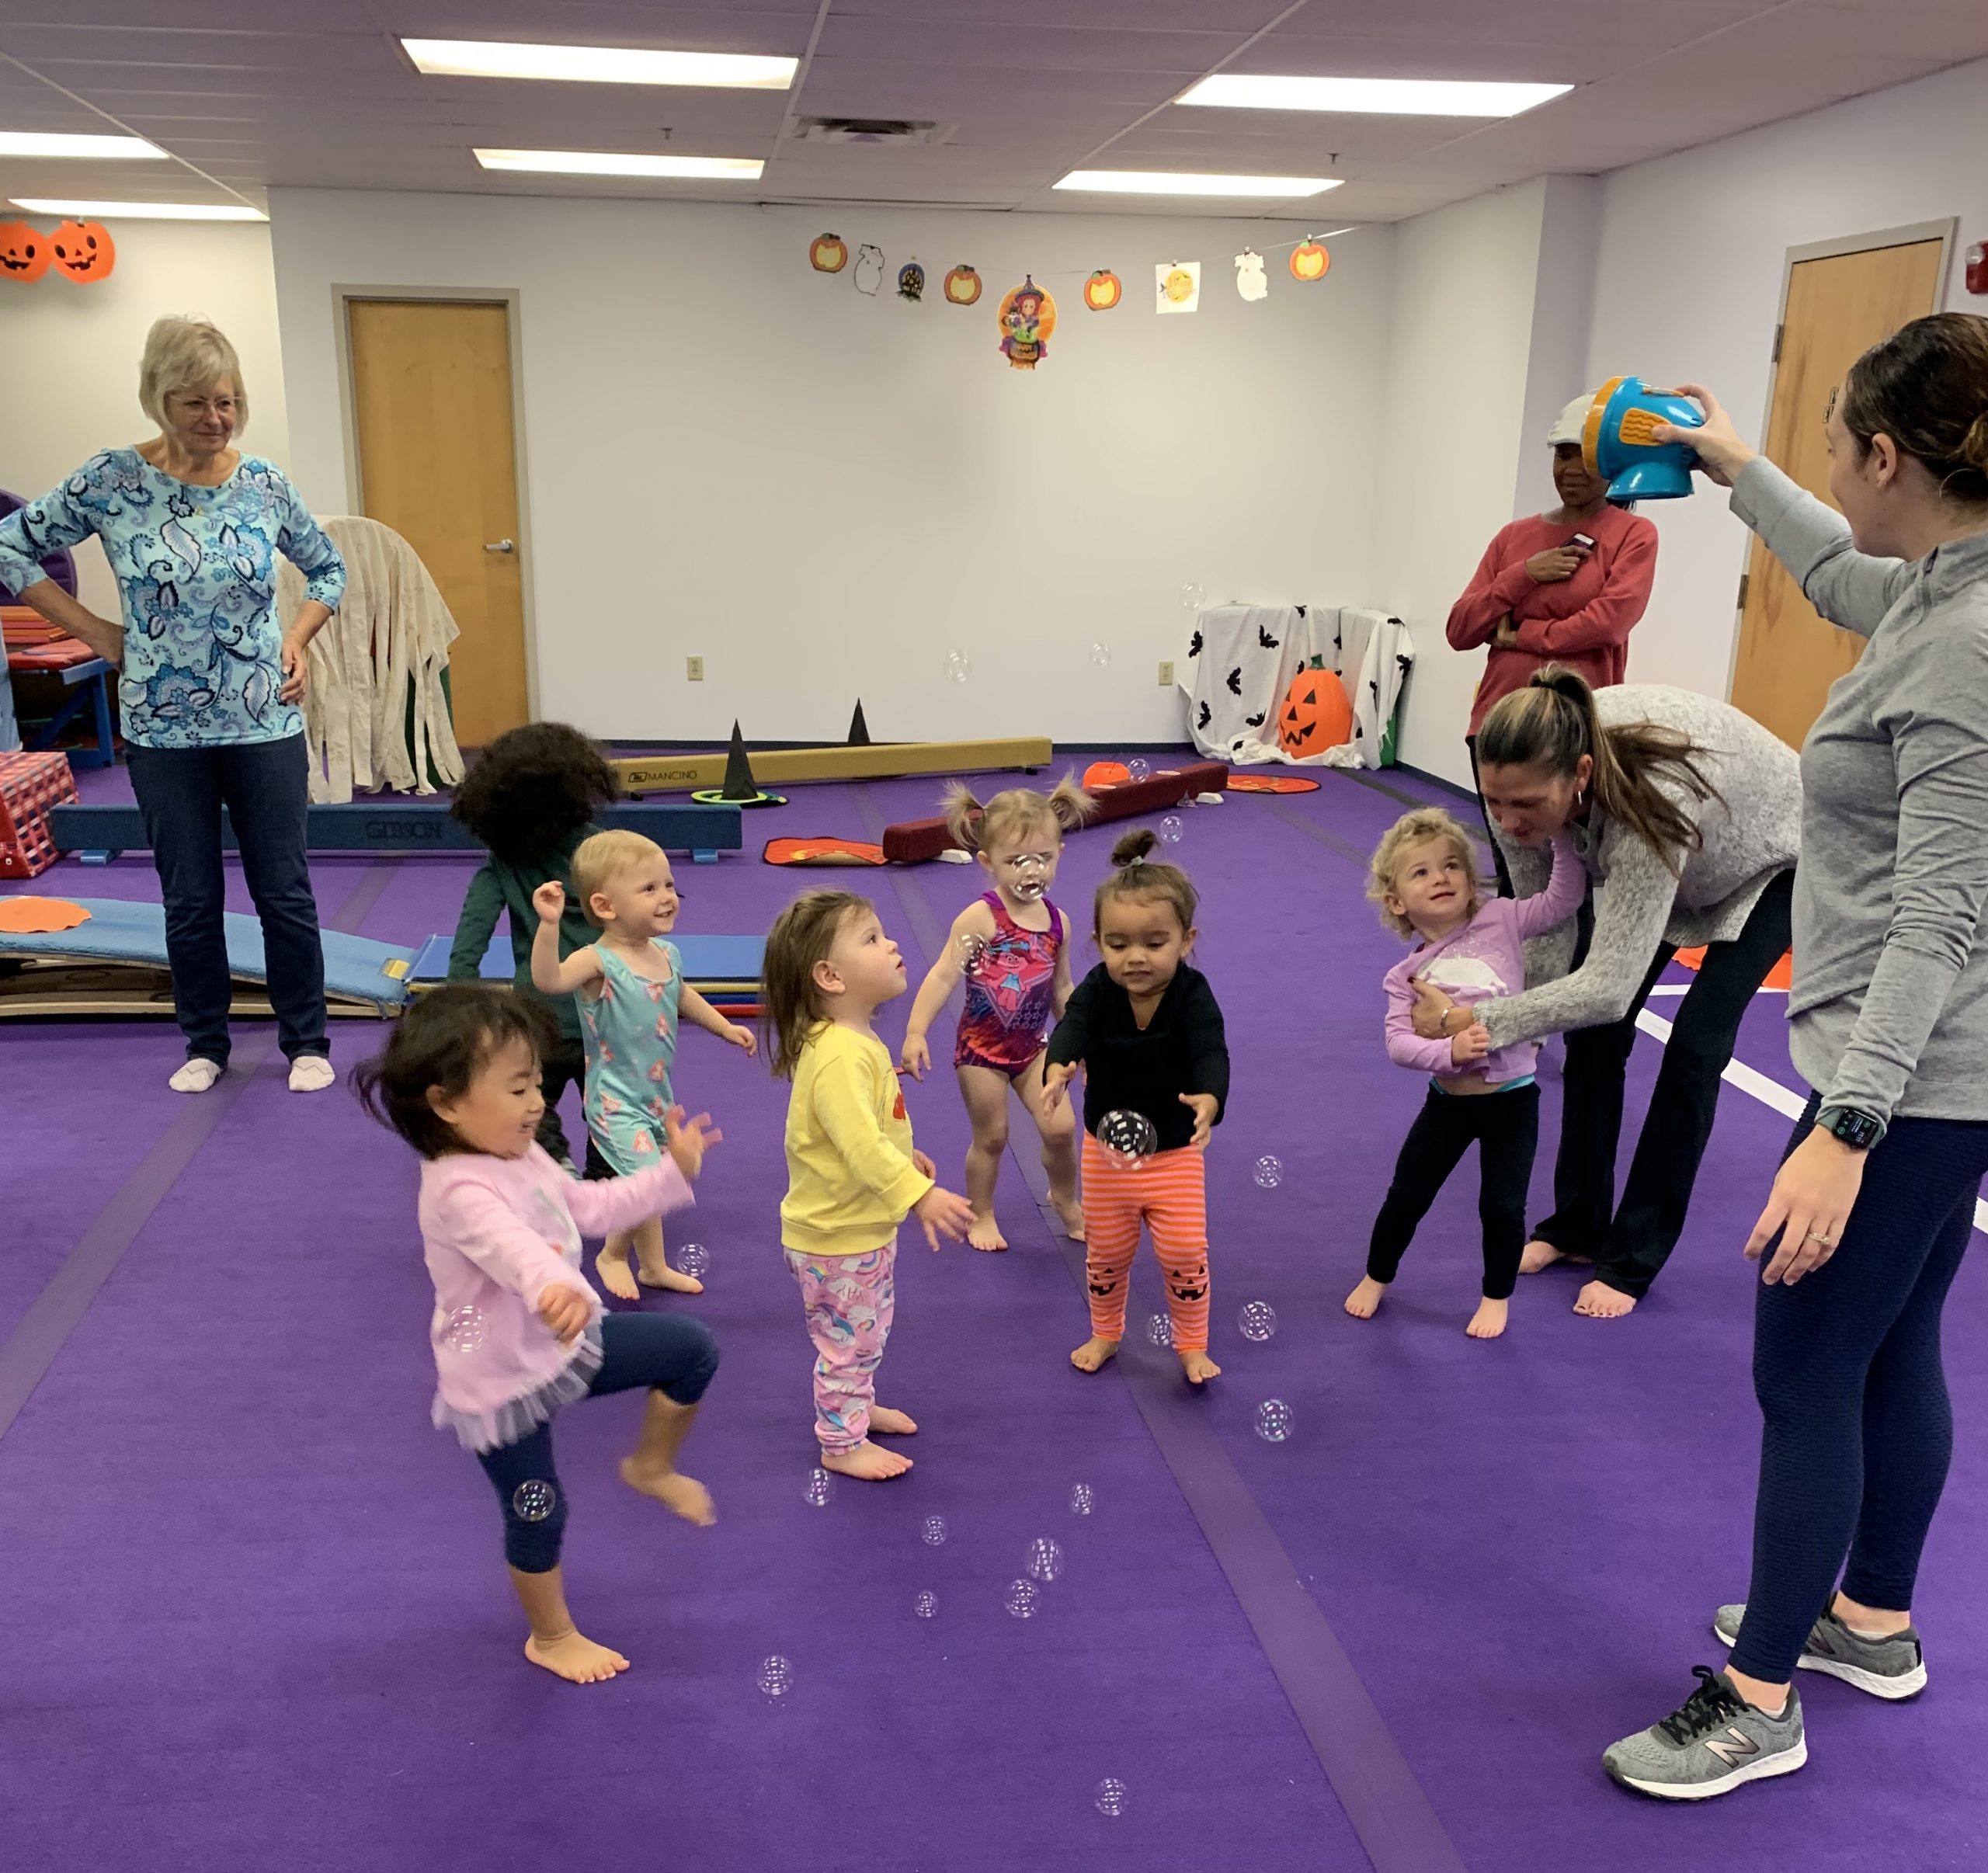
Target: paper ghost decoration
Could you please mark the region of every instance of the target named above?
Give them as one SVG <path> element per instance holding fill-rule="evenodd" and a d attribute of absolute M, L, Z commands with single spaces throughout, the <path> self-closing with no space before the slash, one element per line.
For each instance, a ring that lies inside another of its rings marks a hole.
<path fill-rule="evenodd" d="M 1267 297 L 1268 284 L 1262 255 L 1253 249 L 1236 255 L 1236 287 L 1240 297 L 1246 301 L 1259 301 Z"/>

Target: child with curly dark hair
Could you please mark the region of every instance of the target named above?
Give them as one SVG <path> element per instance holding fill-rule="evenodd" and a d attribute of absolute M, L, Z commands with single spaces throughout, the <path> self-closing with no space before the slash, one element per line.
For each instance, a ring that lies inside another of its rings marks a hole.
<path fill-rule="evenodd" d="M 544 1004 L 558 1025 L 557 1039 L 541 1055 L 544 1108 L 537 1141 L 551 1158 L 571 1169 L 575 1161 L 558 1114 L 558 1103 L 568 1086 L 584 1083 L 586 1066 L 580 1014 L 572 996 L 544 996 L 532 982 L 531 952 L 540 919 L 531 900 L 540 885 L 558 881 L 566 892 L 558 936 L 560 959 L 594 941 L 596 933 L 570 881 L 572 856 L 582 841 L 599 830 L 593 815 L 618 795 L 612 771 L 593 741 L 568 725 L 540 721 L 508 731 L 487 745 L 457 789 L 451 812 L 485 847 L 490 855 L 471 881 L 451 947 L 449 979 L 475 982 L 499 915 L 508 913 L 514 968 L 513 992 Z"/>

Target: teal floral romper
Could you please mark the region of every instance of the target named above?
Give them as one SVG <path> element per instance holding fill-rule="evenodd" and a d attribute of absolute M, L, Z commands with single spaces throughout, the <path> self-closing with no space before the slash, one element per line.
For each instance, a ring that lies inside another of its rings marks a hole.
<path fill-rule="evenodd" d="M 652 940 L 668 961 L 668 982 L 651 980 L 638 974 L 607 945 L 594 946 L 603 971 L 597 996 L 577 995 L 586 1061 L 584 1110 L 590 1134 L 601 1155 L 618 1175 L 628 1175 L 657 1162 L 667 1141 L 663 1117 L 674 1100 L 670 1078 L 678 1033 L 682 964 L 677 947 L 664 938 Z"/>

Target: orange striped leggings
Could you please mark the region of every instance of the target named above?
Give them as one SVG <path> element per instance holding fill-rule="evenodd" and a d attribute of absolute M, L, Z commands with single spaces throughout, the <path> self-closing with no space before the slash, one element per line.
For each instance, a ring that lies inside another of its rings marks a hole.
<path fill-rule="evenodd" d="M 1143 1223 L 1150 1229 L 1163 1275 L 1176 1351 L 1206 1351 L 1208 1342 L 1210 1281 L 1207 1253 L 1204 1160 L 1201 1153 L 1188 1147 L 1160 1152 L 1136 1169 L 1115 1162 L 1087 1132 L 1082 1150 L 1082 1201 L 1087 1239 L 1086 1259 L 1092 1332 L 1097 1337 L 1116 1341 L 1124 1336 L 1130 1274 Z"/>

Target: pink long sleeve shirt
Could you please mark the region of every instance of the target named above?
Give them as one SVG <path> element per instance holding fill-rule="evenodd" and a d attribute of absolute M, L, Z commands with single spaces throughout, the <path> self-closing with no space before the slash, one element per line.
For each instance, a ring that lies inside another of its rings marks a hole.
<path fill-rule="evenodd" d="M 1523 1041 L 1493 1051 L 1480 1062 L 1462 1068 L 1454 1062 L 1450 1039 L 1429 1040 L 1416 1036 L 1413 1026 L 1413 980 L 1424 978 L 1460 1005 L 1518 994 L 1525 988 L 1523 943 L 1573 916 L 1588 888 L 1588 876 L 1571 841 L 1562 837 L 1552 843 L 1551 876 L 1545 890 L 1524 899 L 1492 898 L 1468 923 L 1437 942 L 1423 942 L 1388 971 L 1384 983 L 1388 1004 L 1384 1030 L 1388 1055 L 1396 1064 L 1447 1079 L 1475 1070 L 1493 1086 L 1527 1078 L 1534 1072 L 1538 1043 Z"/>
<path fill-rule="evenodd" d="M 436 1292 L 430 1335 L 439 1375 L 433 1422 L 454 1430 L 467 1447 L 480 1451 L 516 1441 L 585 1391 L 600 1360 L 600 1303 L 580 1271 L 582 1235 L 602 1237 L 693 1202 L 689 1183 L 669 1158 L 627 1177 L 584 1183 L 568 1176 L 536 1144 L 518 1159 L 456 1153 L 423 1163 L 419 1209 L 426 1264 Z M 537 1315 L 541 1297 L 554 1286 L 569 1287 L 588 1297 L 590 1321 L 582 1335 L 563 1344 Z"/>

